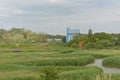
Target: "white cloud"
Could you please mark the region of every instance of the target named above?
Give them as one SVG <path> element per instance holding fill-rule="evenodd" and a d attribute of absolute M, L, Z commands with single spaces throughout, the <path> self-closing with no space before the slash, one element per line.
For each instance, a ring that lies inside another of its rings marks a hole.
<path fill-rule="evenodd" d="M 111 22 L 120 21 L 120 16 L 118 16 L 120 13 L 119 8 L 113 9 L 115 8 L 107 8 L 103 9 L 96 10 L 98 9 L 96 9 L 87 13 L 82 17 L 83 21 L 83 22 L 90 23 L 99 23 L 97 24 L 107 23 Z"/>
<path fill-rule="evenodd" d="M 118 0 L 0 0 L 0 23 L 6 27 L 10 26 L 22 26 L 26 28 L 30 25 L 29 29 L 30 28 L 35 31 L 45 32 L 52 33 L 52 32 L 56 33 L 63 34 L 64 32 L 65 27 L 70 25 L 71 26 L 75 26 L 77 27 L 82 26 L 79 28 L 83 29 L 84 32 L 88 27 L 88 25 L 95 25 L 94 29 L 98 30 L 104 28 L 107 32 L 108 28 L 107 26 L 111 27 L 115 25 L 116 26 L 120 25 L 117 23 L 120 22 L 120 12 L 119 7 L 120 9 L 120 1 Z M 54 32 L 53 28 L 56 29 L 60 28 L 59 29 L 59 31 Z M 118 30 L 117 28 L 116 32 Z M 114 30 L 116 29 L 111 29 Z M 25 27 L 26 25 L 27 27 Z M 7 25 L 4 25 L 5 24 Z M 101 26 L 103 27 L 100 27 Z M 47 29 L 49 30 L 46 30 Z"/>
<path fill-rule="evenodd" d="M 22 10 L 17 9 L 19 10 L 14 10 L 13 13 L 16 14 L 25 14 L 29 12 Z"/>

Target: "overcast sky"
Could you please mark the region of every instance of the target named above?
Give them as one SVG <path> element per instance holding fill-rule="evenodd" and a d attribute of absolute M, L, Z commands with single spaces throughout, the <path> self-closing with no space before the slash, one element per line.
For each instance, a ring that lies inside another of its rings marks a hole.
<path fill-rule="evenodd" d="M 120 0 L 0 0 L 0 28 L 9 29 L 13 27 L 17 27 L 21 28 L 30 29 L 35 32 L 43 32 L 51 34 L 65 34 L 65 31 L 66 27 L 72 27 L 70 28 L 80 29 L 81 33 L 87 33 L 87 32 L 89 28 L 93 29 L 93 32 L 102 32 L 115 33 L 119 33 L 120 31 Z"/>

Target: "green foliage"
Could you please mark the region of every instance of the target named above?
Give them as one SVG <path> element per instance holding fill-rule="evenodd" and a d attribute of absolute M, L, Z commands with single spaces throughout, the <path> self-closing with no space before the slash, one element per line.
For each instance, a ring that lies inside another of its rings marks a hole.
<path fill-rule="evenodd" d="M 109 34 L 104 32 L 100 32 L 102 33 L 95 33 L 93 36 L 99 40 L 112 40 L 112 35 Z"/>
<path fill-rule="evenodd" d="M 78 36 L 67 44 L 69 44 L 69 46 L 76 48 L 78 47 L 78 43 L 81 41 L 83 41 L 83 48 L 86 49 L 99 49 L 108 48 L 112 47 L 116 45 L 119 45 L 118 39 L 119 37 L 114 35 L 103 32 L 99 33 L 96 33 L 92 34 L 92 30 L 90 28 L 87 35 L 80 35 Z"/>
<path fill-rule="evenodd" d="M 94 78 L 90 79 L 91 80 L 120 80 L 120 74 L 101 74 L 103 75 L 98 75 Z"/>
<path fill-rule="evenodd" d="M 109 57 L 111 55 L 99 54 L 89 54 L 91 55 L 97 59 Z"/>
<path fill-rule="evenodd" d="M 93 63 L 95 58 L 92 56 L 80 56 L 79 58 L 67 59 L 51 59 L 43 60 L 31 61 L 21 62 L 15 64 L 20 64 L 30 66 L 81 66 L 91 63 Z"/>
<path fill-rule="evenodd" d="M 88 34 L 88 40 L 89 42 L 93 42 L 93 38 L 92 29 L 89 29 Z"/>
<path fill-rule="evenodd" d="M 64 72 L 60 75 L 60 80 L 91 80 L 89 79 L 96 77 L 94 76 L 102 74 L 102 69 L 98 67 L 85 67 L 78 70 L 75 70 Z"/>
<path fill-rule="evenodd" d="M 62 38 L 63 43 L 64 42 L 66 42 L 66 37 L 64 35 Z"/>
<path fill-rule="evenodd" d="M 60 53 L 71 53 L 75 51 L 72 49 L 64 49 L 60 51 L 62 52 Z"/>
<path fill-rule="evenodd" d="M 120 56 L 111 56 L 113 57 L 109 57 L 104 59 L 102 65 L 103 63 L 103 66 L 109 67 L 113 67 L 120 68 Z"/>
<path fill-rule="evenodd" d="M 43 70 L 43 74 L 41 76 L 43 80 L 58 80 L 59 78 L 59 74 L 58 76 L 59 71 L 57 67 L 47 67 Z"/>
<path fill-rule="evenodd" d="M 87 67 L 84 65 L 94 62 L 95 58 L 103 58 L 107 57 L 110 58 L 110 56 L 114 57 L 116 57 L 109 62 L 105 62 L 112 65 L 113 63 L 117 64 L 117 68 L 118 68 L 118 64 L 120 60 L 119 56 L 120 51 L 118 48 L 117 50 L 113 49 L 109 49 L 95 50 L 96 49 L 90 50 L 85 50 L 75 49 L 67 47 L 61 46 L 65 43 L 59 43 L 54 42 L 50 43 L 38 43 L 26 44 L 24 43 L 19 45 L 26 51 L 23 51 L 19 53 L 4 52 L 0 52 L 0 80 L 46 80 L 44 79 L 48 80 L 50 79 L 55 80 L 53 79 L 60 80 L 120 80 L 120 74 L 111 74 L 110 78 L 104 74 L 103 75 L 102 69 L 94 67 Z M 1 51 L 9 47 L 11 47 L 15 45 L 15 43 L 13 44 L 6 44 L 0 43 Z M 58 78 L 55 77 L 56 74 Z M 117 56 L 112 56 L 115 55 Z M 113 66 L 108 66 L 111 67 Z M 49 71 L 44 71 L 47 70 Z M 55 71 L 56 73 L 53 72 Z M 60 66 L 60 70 L 59 68 Z M 42 74 L 42 78 L 41 76 Z M 51 67 L 48 67 L 49 66 Z M 53 66 L 55 67 L 52 67 Z"/>
<path fill-rule="evenodd" d="M 109 48 L 115 45 L 113 44 L 115 43 L 113 43 L 108 40 L 100 40 L 96 42 L 89 42 L 85 44 L 84 48 L 87 49 L 98 49 Z"/>
<path fill-rule="evenodd" d="M 70 46 L 73 48 L 78 48 L 78 44 L 74 43 Z"/>
<path fill-rule="evenodd" d="M 85 45 L 85 49 L 93 49 L 97 47 L 95 43 L 91 42 L 89 42 Z"/>
<path fill-rule="evenodd" d="M 104 48 L 106 47 L 110 47 L 114 46 L 114 43 L 108 40 L 101 40 L 96 43 L 98 44 L 102 44 L 100 45 Z"/>
<path fill-rule="evenodd" d="M 69 42 L 68 45 L 73 48 L 78 48 L 78 43 L 81 41 L 83 41 L 85 44 L 87 39 L 86 35 L 80 34 L 82 35 L 75 36 L 74 39 Z"/>
<path fill-rule="evenodd" d="M 111 55 L 107 55 L 103 53 L 103 54 L 100 54 L 100 53 L 89 53 L 89 54 L 87 53 L 85 54 L 84 52 L 83 54 L 77 54 L 76 56 L 85 56 L 85 55 L 90 55 L 90 56 L 93 56 L 95 59 L 102 59 L 102 58 L 110 57 Z M 75 55 L 74 56 L 75 56 Z"/>
<path fill-rule="evenodd" d="M 94 78 L 89 80 L 115 80 L 113 79 L 112 78 L 111 74 L 105 74 L 103 75 L 98 75 Z"/>
<path fill-rule="evenodd" d="M 22 42 L 26 43 L 37 42 L 46 42 L 47 36 L 46 38 L 46 34 L 40 33 L 35 33 L 30 30 L 26 30 L 23 28 L 13 28 L 9 30 L 8 31 L 4 29 L 0 29 L 0 43 L 24 43 Z"/>
<path fill-rule="evenodd" d="M 34 77 L 28 76 L 22 77 L 24 76 L 20 77 L 22 76 L 17 76 L 12 78 L 6 79 L 9 80 L 39 80 Z"/>

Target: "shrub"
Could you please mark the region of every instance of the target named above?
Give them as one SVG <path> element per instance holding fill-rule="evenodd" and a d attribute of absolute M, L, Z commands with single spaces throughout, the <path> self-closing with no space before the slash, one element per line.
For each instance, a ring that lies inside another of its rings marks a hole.
<path fill-rule="evenodd" d="M 98 44 L 102 44 L 100 45 L 104 48 L 105 47 L 109 47 L 114 46 L 114 43 L 109 41 L 110 40 L 101 40 L 96 43 Z"/>
<path fill-rule="evenodd" d="M 85 44 L 85 49 L 92 49 L 97 48 L 97 45 L 93 42 L 89 42 Z"/>
<path fill-rule="evenodd" d="M 47 67 L 43 70 L 43 74 L 41 76 L 43 80 L 57 80 L 59 78 L 58 73 L 59 72 L 57 67 Z"/>

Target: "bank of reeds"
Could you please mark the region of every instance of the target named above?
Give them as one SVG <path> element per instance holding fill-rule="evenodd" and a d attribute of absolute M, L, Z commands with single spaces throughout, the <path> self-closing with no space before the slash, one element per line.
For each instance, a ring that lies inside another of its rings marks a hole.
<path fill-rule="evenodd" d="M 78 58 L 74 58 L 68 59 L 70 58 L 66 59 L 50 59 L 42 60 L 28 61 L 20 62 L 16 62 L 16 64 L 19 64 L 29 66 L 81 66 L 89 64 L 94 62 L 95 58 L 92 56 L 82 56 Z"/>
<path fill-rule="evenodd" d="M 120 56 L 111 56 L 113 57 L 109 57 L 104 59 L 102 64 L 104 65 L 102 66 L 111 67 L 120 68 Z"/>

